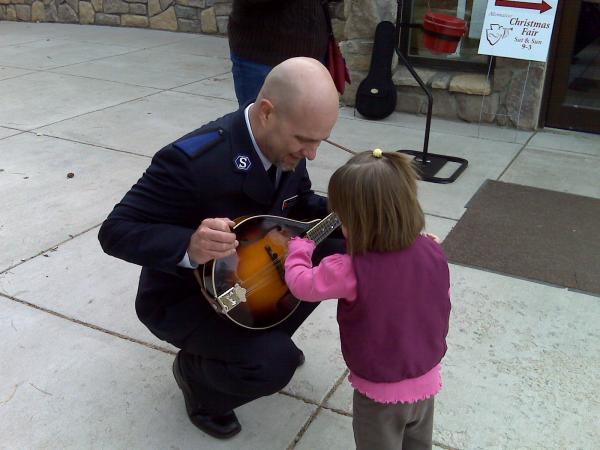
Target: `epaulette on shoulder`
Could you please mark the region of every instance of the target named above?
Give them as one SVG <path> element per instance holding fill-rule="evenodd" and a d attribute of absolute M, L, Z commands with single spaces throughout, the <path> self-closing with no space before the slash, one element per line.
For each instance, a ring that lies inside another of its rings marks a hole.
<path fill-rule="evenodd" d="M 224 133 L 223 129 L 219 128 L 218 129 L 208 130 L 196 135 L 190 136 L 175 142 L 173 146 L 187 155 L 190 159 L 194 159 L 204 152 L 223 140 L 224 138 Z"/>

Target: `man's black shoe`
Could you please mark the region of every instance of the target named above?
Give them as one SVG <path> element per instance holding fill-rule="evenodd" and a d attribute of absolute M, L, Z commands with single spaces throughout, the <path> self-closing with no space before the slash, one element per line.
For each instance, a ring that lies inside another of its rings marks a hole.
<path fill-rule="evenodd" d="M 176 381 L 183 393 L 187 414 L 193 424 L 206 433 L 216 438 L 225 439 L 232 437 L 241 431 L 241 426 L 234 412 L 230 411 L 222 415 L 214 415 L 202 414 L 199 401 L 194 398 L 193 392 L 190 386 L 183 377 L 180 365 L 180 351 L 176 356 L 173 365 L 173 373 Z"/>
<path fill-rule="evenodd" d="M 304 365 L 305 361 L 305 357 L 304 353 L 300 350 L 300 354 L 299 354 L 297 367 Z"/>

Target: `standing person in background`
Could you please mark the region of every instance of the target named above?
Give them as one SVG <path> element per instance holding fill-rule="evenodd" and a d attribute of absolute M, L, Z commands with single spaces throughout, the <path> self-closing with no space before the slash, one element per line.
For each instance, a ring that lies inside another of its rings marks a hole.
<path fill-rule="evenodd" d="M 447 350 L 445 338 L 448 332 L 450 308 L 448 263 L 436 236 L 423 234 L 424 215 L 417 199 L 417 176 L 409 159 L 397 152 L 385 153 L 377 150 L 356 155 L 334 173 L 329 183 L 329 205 L 342 223 L 342 231 L 347 241 L 347 255 L 336 254 L 326 257 L 314 268 L 310 258 L 316 245 L 311 240 L 295 238 L 289 242 L 289 252 L 285 264 L 285 279 L 292 293 L 299 299 L 312 302 L 339 297 L 337 320 L 339 324 L 342 352 L 350 371 L 349 380 L 354 388 L 353 409 L 353 426 L 357 450 L 423 450 L 432 448 L 434 397 L 441 389 L 440 363 Z"/>
<path fill-rule="evenodd" d="M 311 57 L 324 63 L 327 50 L 329 32 L 324 8 L 328 6 L 326 0 L 233 0 L 233 8 L 229 18 L 228 33 L 232 64 L 232 70 L 236 95 L 240 107 L 250 101 L 255 99 L 267 75 L 274 66 L 289 58 L 300 56 Z"/>

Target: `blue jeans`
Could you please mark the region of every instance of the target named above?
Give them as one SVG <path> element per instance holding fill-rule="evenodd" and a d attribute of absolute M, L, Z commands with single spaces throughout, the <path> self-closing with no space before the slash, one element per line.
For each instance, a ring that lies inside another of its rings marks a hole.
<path fill-rule="evenodd" d="M 256 99 L 266 77 L 271 70 L 272 66 L 258 63 L 245 59 L 239 57 L 231 53 L 231 60 L 233 64 L 232 71 L 236 96 L 240 107 L 249 101 Z"/>

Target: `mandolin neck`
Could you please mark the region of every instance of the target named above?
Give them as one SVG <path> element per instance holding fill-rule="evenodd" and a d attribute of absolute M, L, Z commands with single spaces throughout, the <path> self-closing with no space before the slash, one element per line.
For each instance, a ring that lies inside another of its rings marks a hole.
<path fill-rule="evenodd" d="M 339 219 L 334 213 L 331 213 L 319 222 L 313 227 L 307 231 L 305 237 L 306 237 L 312 240 L 318 245 L 330 235 L 335 229 L 341 225 L 341 221 Z"/>

